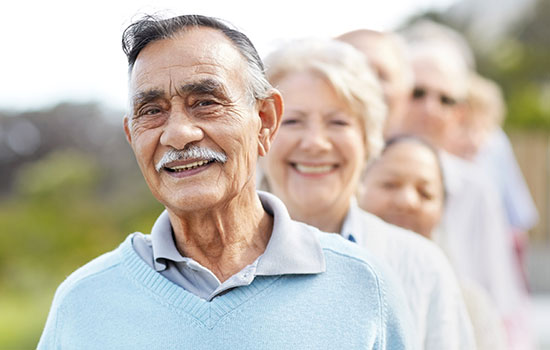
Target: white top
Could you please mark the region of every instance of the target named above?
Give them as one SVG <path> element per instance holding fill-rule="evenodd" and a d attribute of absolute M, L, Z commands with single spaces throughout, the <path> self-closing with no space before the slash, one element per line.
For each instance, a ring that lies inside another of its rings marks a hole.
<path fill-rule="evenodd" d="M 476 284 L 470 281 L 463 280 L 459 281 L 462 292 L 474 331 L 476 342 L 477 350 L 507 349 L 508 345 L 503 321 L 485 290 L 481 288 Z"/>
<path fill-rule="evenodd" d="M 475 349 L 474 334 L 456 277 L 447 259 L 439 247 L 432 242 L 415 233 L 387 223 L 375 216 L 360 209 L 353 203 L 343 225 L 341 235 L 365 248 L 388 264 L 396 273 L 405 291 L 408 303 L 416 325 L 421 348 L 434 350 Z"/>
<path fill-rule="evenodd" d="M 521 281 L 520 272 L 514 261 L 512 237 L 509 233 L 504 209 L 494 182 L 490 180 L 480 169 L 473 164 L 442 151 L 441 158 L 447 192 L 447 199 L 445 211 L 437 234 L 436 239 L 447 253 L 460 279 L 470 279 L 485 289 L 493 300 L 502 316 L 513 315 L 522 305 L 526 295 Z"/>
<path fill-rule="evenodd" d="M 513 228 L 525 231 L 532 229 L 537 223 L 539 218 L 537 210 L 520 168 L 517 162 L 510 142 L 503 130 L 499 128 L 492 133 L 488 139 L 482 146 L 477 155 L 473 161 L 495 180 L 504 205 L 509 223 Z"/>

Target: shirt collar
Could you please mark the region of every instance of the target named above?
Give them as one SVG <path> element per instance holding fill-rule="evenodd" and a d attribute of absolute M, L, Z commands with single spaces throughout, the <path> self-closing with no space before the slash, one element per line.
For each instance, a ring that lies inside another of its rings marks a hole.
<path fill-rule="evenodd" d="M 174 240 L 172 228 L 170 221 L 168 212 L 165 210 L 157 219 L 151 231 L 151 238 L 153 254 L 153 263 L 156 271 L 162 271 L 167 268 L 165 260 L 171 260 L 177 262 L 185 261 L 185 258 L 180 253 L 176 247 Z"/>
<path fill-rule="evenodd" d="M 292 220 L 289 215 L 287 210 L 282 201 L 273 195 L 262 191 L 257 191 L 265 211 L 269 214 L 273 216 L 273 229 L 271 237 L 264 253 L 260 258 L 257 266 L 256 275 L 301 274 L 312 274 L 324 272 L 326 269 L 324 255 L 317 234 L 318 230 L 311 226 Z"/>
<path fill-rule="evenodd" d="M 362 227 L 361 214 L 362 210 L 358 206 L 357 201 L 352 197 L 349 210 L 344 220 L 340 234 L 345 239 L 362 245 L 363 237 L 360 233 L 366 230 L 360 228 Z"/>
<path fill-rule="evenodd" d="M 273 217 L 273 230 L 266 249 L 257 261 L 256 275 L 306 274 L 322 273 L 326 270 L 324 255 L 316 233 L 317 229 L 305 224 L 293 221 L 290 217 L 286 208 L 280 199 L 269 193 L 258 191 L 258 195 L 265 211 Z M 171 225 L 168 212 L 164 211 L 157 219 L 152 229 L 151 234 L 154 267 L 156 271 L 166 270 L 166 259 L 178 262 L 186 261 L 188 258 L 183 257 L 175 246 Z"/>

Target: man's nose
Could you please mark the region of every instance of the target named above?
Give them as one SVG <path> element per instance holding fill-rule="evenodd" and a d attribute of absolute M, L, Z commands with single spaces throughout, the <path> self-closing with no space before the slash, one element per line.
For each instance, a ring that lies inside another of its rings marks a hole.
<path fill-rule="evenodd" d="M 304 150 L 315 152 L 325 151 L 331 149 L 331 143 L 324 127 L 315 123 L 311 123 L 305 130 L 300 143 L 300 147 Z"/>
<path fill-rule="evenodd" d="M 172 147 L 172 148 L 181 150 L 188 144 L 199 141 L 204 137 L 204 133 L 202 129 L 192 117 L 193 116 L 188 115 L 185 110 L 178 109 L 171 112 L 169 118 L 165 125 L 159 142 L 163 145 Z"/>

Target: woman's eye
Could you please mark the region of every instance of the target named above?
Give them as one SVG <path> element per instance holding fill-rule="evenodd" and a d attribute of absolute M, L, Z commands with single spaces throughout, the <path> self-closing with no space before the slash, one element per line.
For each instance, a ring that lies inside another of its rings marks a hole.
<path fill-rule="evenodd" d="M 349 122 L 347 120 L 339 119 L 335 119 L 330 121 L 330 123 L 333 125 L 341 126 L 345 126 L 349 125 Z"/>
<path fill-rule="evenodd" d="M 382 185 L 383 188 L 386 189 L 393 189 L 398 187 L 397 183 L 393 182 L 383 182 Z"/>
<path fill-rule="evenodd" d="M 429 192 L 425 190 L 420 190 L 418 191 L 422 198 L 426 199 L 427 200 L 431 200 L 433 197 L 433 195 Z"/>
<path fill-rule="evenodd" d="M 288 118 L 283 120 L 282 119 L 281 125 L 293 125 L 298 124 L 299 120 L 298 119 Z"/>

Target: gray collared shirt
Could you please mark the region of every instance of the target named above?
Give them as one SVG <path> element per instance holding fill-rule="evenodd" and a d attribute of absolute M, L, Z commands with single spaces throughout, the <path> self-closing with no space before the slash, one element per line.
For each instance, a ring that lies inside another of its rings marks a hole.
<path fill-rule="evenodd" d="M 209 301 L 218 295 L 229 289 L 250 284 L 256 276 L 280 275 L 289 274 L 313 274 L 325 272 L 325 261 L 320 244 L 315 236 L 302 231 L 297 231 L 284 205 L 277 197 L 265 192 L 257 191 L 265 212 L 273 216 L 273 230 L 265 251 L 252 263 L 222 283 L 217 278 L 211 271 L 194 260 L 190 258 L 182 256 L 175 245 L 171 223 L 167 211 L 163 212 L 156 221 L 152 229 L 151 235 L 135 233 L 132 239 L 133 246 L 139 256 L 153 268 L 171 281 L 203 299 Z"/>

